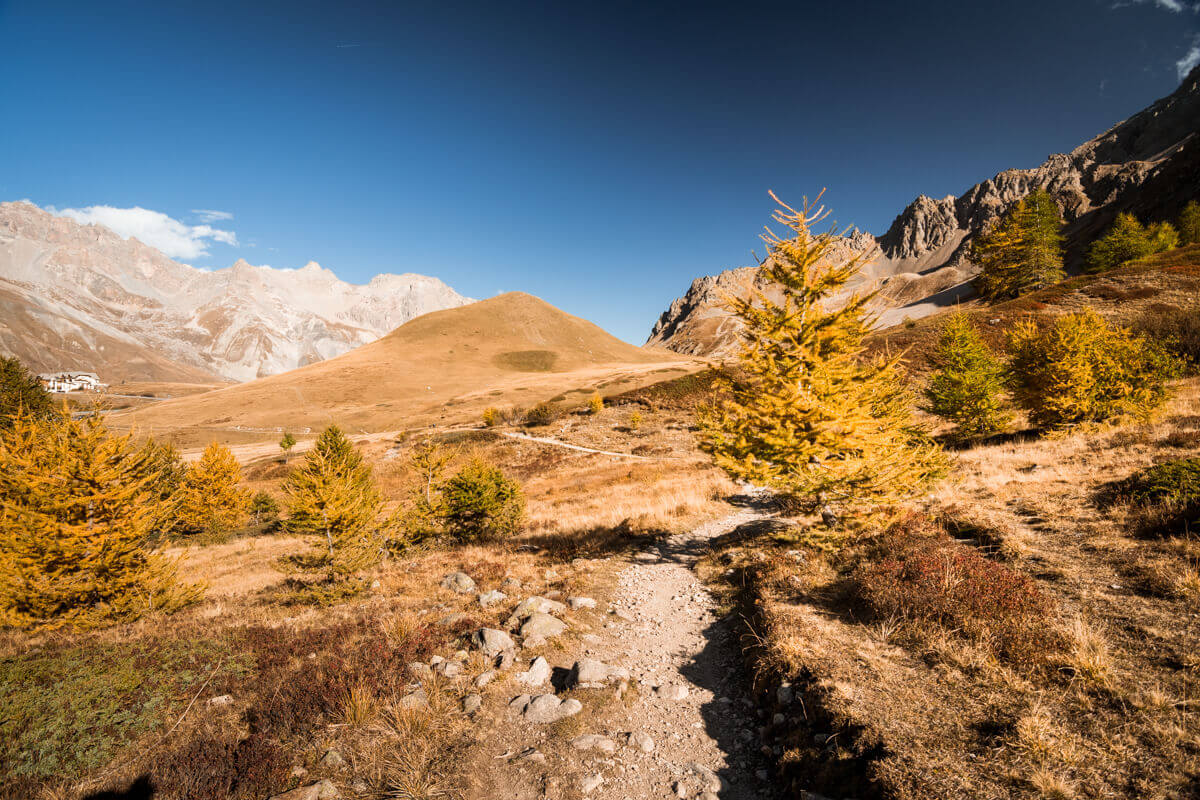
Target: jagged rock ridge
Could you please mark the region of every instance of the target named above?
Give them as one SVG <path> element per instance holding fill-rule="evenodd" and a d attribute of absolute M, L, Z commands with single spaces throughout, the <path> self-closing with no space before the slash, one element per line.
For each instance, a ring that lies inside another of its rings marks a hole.
<path fill-rule="evenodd" d="M 876 309 L 883 325 L 923 316 L 971 293 L 967 282 L 977 271 L 969 261 L 970 241 L 1033 189 L 1046 189 L 1061 207 L 1066 226 L 1068 268 L 1079 266 L 1086 247 L 1120 212 L 1130 211 L 1147 220 L 1171 219 L 1200 192 L 1200 69 L 1193 69 L 1175 92 L 1066 154 L 1054 154 L 1035 169 L 1008 169 L 956 196 L 937 199 L 921 195 L 898 215 L 886 233 L 874 239 L 879 251 L 864 270 L 864 277 L 881 280 L 881 297 Z M 726 355 L 736 346 L 736 327 L 719 306 L 722 287 L 763 288 L 752 267 L 726 271 L 719 276 L 700 278 L 659 318 L 647 343 L 691 354 Z"/>
<path fill-rule="evenodd" d="M 254 266 L 241 259 L 229 268 L 207 272 L 175 261 L 134 238 L 125 239 L 101 225 L 86 225 L 52 215 L 26 202 L 0 204 L 0 352 L 16 355 L 36 370 L 83 369 L 100 373 L 103 380 L 246 380 L 284 371 L 338 355 L 373 340 L 419 315 L 472 302 L 435 278 L 413 274 L 375 276 L 367 285 L 351 285 L 312 261 L 297 271 Z"/>

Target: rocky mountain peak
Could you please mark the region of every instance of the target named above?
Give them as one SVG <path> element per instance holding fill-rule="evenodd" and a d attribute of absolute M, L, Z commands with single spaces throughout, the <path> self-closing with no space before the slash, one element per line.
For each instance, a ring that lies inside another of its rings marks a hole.
<path fill-rule="evenodd" d="M 226 269 L 207 271 L 179 263 L 135 239 L 125 239 L 101 225 L 82 225 L 69 218 L 57 217 L 29 203 L 0 203 L 0 307 L 5 309 L 0 331 L 0 352 L 15 354 L 37 371 L 76 369 L 97 372 L 110 382 L 123 379 L 194 380 L 216 377 L 244 380 L 280 372 L 340 354 L 375 339 L 419 315 L 472 302 L 437 279 L 417 275 L 382 276 L 365 286 L 350 285 L 313 261 L 294 271 L 254 265 L 241 258 Z"/>

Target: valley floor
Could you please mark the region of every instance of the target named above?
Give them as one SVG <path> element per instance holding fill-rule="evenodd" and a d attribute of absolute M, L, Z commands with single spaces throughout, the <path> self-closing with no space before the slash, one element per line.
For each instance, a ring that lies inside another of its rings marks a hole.
<path fill-rule="evenodd" d="M 149 780 L 157 797 L 263 798 L 298 789 L 290 798 L 346 798 L 745 798 L 799 796 L 842 798 L 1188 798 L 1200 794 L 1200 577 L 1195 539 L 1142 539 L 1129 534 L 1124 510 L 1099 507 L 1096 494 L 1108 483 L 1156 461 L 1196 454 L 1200 441 L 1200 380 L 1182 381 L 1176 398 L 1155 423 L 1047 438 L 1021 435 L 954 453 L 957 474 L 917 509 L 956 535 L 956 545 L 1029 577 L 1055 601 L 1043 627 L 1061 637 L 1058 649 L 1036 666 L 1000 657 L 957 629 L 872 618 L 853 599 L 853 577 L 881 557 L 867 545 L 835 558 L 797 543 L 808 519 L 785 519 L 741 491 L 695 452 L 690 405 L 706 387 L 685 383 L 628 391 L 597 415 L 569 414 L 527 436 L 510 428 L 441 431 L 435 434 L 463 460 L 479 454 L 522 480 L 529 502 L 527 531 L 512 543 L 419 549 L 380 567 L 369 595 L 321 607 L 298 605 L 287 598 L 287 558 L 308 546 L 294 536 L 266 535 L 179 549 L 186 578 L 209 581 L 206 601 L 191 611 L 92 633 L 4 634 L 0 639 L 0 763 L 6 776 L 0 797 L 71 800 Z M 400 498 L 412 487 L 404 463 L 413 441 L 380 435 L 357 437 L 386 495 Z M 524 600 L 544 607 L 568 628 L 559 636 L 521 636 L 513 613 Z M 469 644 L 471 633 L 485 627 L 506 631 L 521 645 L 502 668 Z M 251 487 L 275 491 L 288 468 L 268 449 L 245 466 Z M 577 687 L 568 676 L 588 658 L 618 670 Z M 580 706 L 578 713 L 537 721 L 537 708 Z M 474 588 L 458 592 L 443 579 L 461 570 Z M 479 596 L 494 589 L 505 596 L 485 606 Z"/>

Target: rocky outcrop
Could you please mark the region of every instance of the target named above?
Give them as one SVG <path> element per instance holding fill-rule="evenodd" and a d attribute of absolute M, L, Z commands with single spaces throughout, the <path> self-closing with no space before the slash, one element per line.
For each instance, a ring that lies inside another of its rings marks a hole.
<path fill-rule="evenodd" d="M 414 274 L 376 276 L 366 285 L 350 285 L 313 261 L 296 271 L 249 264 L 242 259 L 227 269 L 208 271 L 176 262 L 134 238 L 127 239 L 100 225 L 87 225 L 53 215 L 27 202 L 0 203 L 0 353 L 15 355 L 37 371 L 73 369 L 96 372 L 110 384 L 124 380 L 248 380 L 327 359 L 374 340 L 416 316 L 471 302 L 437 279 Z"/>
<path fill-rule="evenodd" d="M 1045 188 L 1058 203 L 1066 223 L 1067 268 L 1078 267 L 1086 247 L 1120 212 L 1130 211 L 1147 220 L 1172 219 L 1200 190 L 1200 66 L 1192 71 L 1175 92 L 1066 154 L 1055 154 L 1033 169 L 1008 169 L 968 189 L 961 196 L 936 199 L 922 195 L 901 211 L 885 234 L 871 240 L 848 238 L 846 244 L 861 250 L 878 249 L 863 269 L 864 278 L 880 280 L 881 294 L 875 308 L 882 326 L 922 316 L 965 297 L 975 270 L 969 259 L 971 241 L 1031 191 Z M 758 267 L 742 267 L 697 280 L 657 321 L 647 343 L 692 355 L 727 356 L 737 344 L 736 327 L 722 307 L 723 294 L 770 290 L 758 276 Z"/>

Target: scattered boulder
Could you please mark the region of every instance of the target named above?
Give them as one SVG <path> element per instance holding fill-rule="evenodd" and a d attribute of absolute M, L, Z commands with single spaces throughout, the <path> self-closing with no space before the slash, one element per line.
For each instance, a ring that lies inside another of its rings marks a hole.
<path fill-rule="evenodd" d="M 468 715 L 473 715 L 479 711 L 482 705 L 482 697 L 478 694 L 470 694 L 463 699 L 462 703 L 463 711 Z"/>
<path fill-rule="evenodd" d="M 582 704 L 574 698 L 563 700 L 552 694 L 543 694 L 531 698 L 529 695 L 521 695 L 509 703 L 510 707 L 516 710 L 528 721 L 535 724 L 549 724 L 573 715 L 582 711 Z"/>
<path fill-rule="evenodd" d="M 655 748 L 655 743 L 651 737 L 647 734 L 639 731 L 640 732 L 631 732 L 626 735 L 626 745 L 649 755 Z"/>
<path fill-rule="evenodd" d="M 525 638 L 536 636 L 551 638 L 561 635 L 568 627 L 566 623 L 547 613 L 535 612 L 526 618 L 519 631 L 521 636 Z"/>
<path fill-rule="evenodd" d="M 544 646 L 546 643 L 546 638 L 539 634 L 533 634 L 523 639 L 522 646 L 528 649 L 535 649 Z"/>
<path fill-rule="evenodd" d="M 595 609 L 597 605 L 596 601 L 592 598 L 588 597 L 573 597 L 568 599 L 568 605 L 572 610 L 589 609 Z"/>
<path fill-rule="evenodd" d="M 462 667 L 461 663 L 456 661 L 445 660 L 437 664 L 433 671 L 445 678 L 451 679 L 459 676 L 462 671 Z"/>
<path fill-rule="evenodd" d="M 585 658 L 576 661 L 572 667 L 567 679 L 567 686 L 581 686 L 593 688 L 613 680 L 627 680 L 629 676 L 628 670 L 622 667 L 613 667 L 595 659 Z"/>
<path fill-rule="evenodd" d="M 340 796 L 335 786 L 330 780 L 323 780 L 317 783 L 291 790 L 271 797 L 270 800 L 334 800 Z"/>
<path fill-rule="evenodd" d="M 677 701 L 685 699 L 688 695 L 689 691 L 687 687 L 682 685 L 667 685 L 655 687 L 654 691 L 657 696 L 663 699 L 673 701 Z"/>
<path fill-rule="evenodd" d="M 516 676 L 516 680 L 520 683 L 530 686 L 540 686 L 546 683 L 550 678 L 552 671 L 550 664 L 544 657 L 539 656 L 532 661 L 529 669 L 525 672 L 520 673 Z"/>
<path fill-rule="evenodd" d="M 405 709 L 419 709 L 428 707 L 428 696 L 424 689 L 419 688 L 400 699 L 400 706 Z"/>
<path fill-rule="evenodd" d="M 506 626 L 510 628 L 516 627 L 525 619 L 535 613 L 552 614 L 563 614 L 567 609 L 565 605 L 557 601 L 538 596 L 532 596 L 522 601 L 514 610 L 506 622 Z"/>
<path fill-rule="evenodd" d="M 597 750 L 610 755 L 616 751 L 616 744 L 612 739 L 596 734 L 585 734 L 572 739 L 570 743 L 572 747 L 578 750 Z"/>
<path fill-rule="evenodd" d="M 596 774 L 591 776 L 583 778 L 580 783 L 580 789 L 583 794 L 588 794 L 598 788 L 604 783 L 604 777 L 600 774 Z"/>
<path fill-rule="evenodd" d="M 481 606 L 486 608 L 501 602 L 507 598 L 507 595 L 501 591 L 495 589 L 482 593 L 478 597 L 478 601 Z"/>
<path fill-rule="evenodd" d="M 441 582 L 441 587 L 462 595 L 476 591 L 476 585 L 474 581 L 470 576 L 463 572 L 459 571 L 446 575 Z"/>
<path fill-rule="evenodd" d="M 722 782 L 719 776 L 711 769 L 697 762 L 692 762 L 687 765 L 687 770 L 701 779 L 703 791 L 718 793 L 722 790 Z"/>
<path fill-rule="evenodd" d="M 515 649 L 515 641 L 506 633 L 497 629 L 484 628 L 474 632 L 471 636 L 471 644 L 477 649 L 490 656 Z"/>

